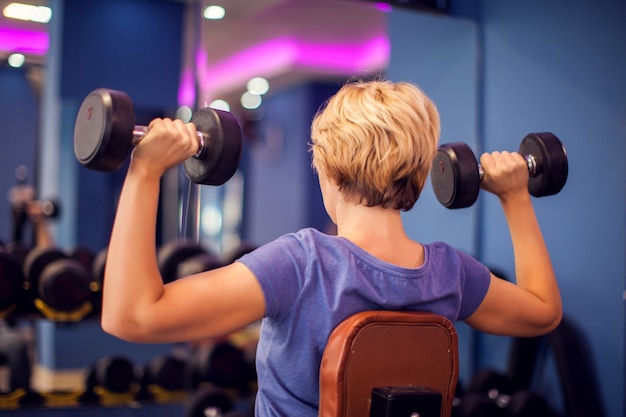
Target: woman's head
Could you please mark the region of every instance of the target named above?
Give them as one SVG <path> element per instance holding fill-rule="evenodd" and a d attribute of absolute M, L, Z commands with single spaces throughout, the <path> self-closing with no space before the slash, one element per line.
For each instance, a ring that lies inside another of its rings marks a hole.
<path fill-rule="evenodd" d="M 435 105 L 420 89 L 411 83 L 376 80 L 346 83 L 315 116 L 311 130 L 313 166 L 318 172 L 324 172 L 328 179 L 337 185 L 347 200 L 359 204 L 406 210 L 411 209 L 417 200 L 427 178 L 436 149 L 440 131 L 439 116 Z"/>

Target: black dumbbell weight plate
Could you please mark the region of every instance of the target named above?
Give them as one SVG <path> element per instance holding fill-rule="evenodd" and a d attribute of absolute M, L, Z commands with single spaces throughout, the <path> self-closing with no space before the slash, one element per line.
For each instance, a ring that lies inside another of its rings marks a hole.
<path fill-rule="evenodd" d="M 92 372 L 92 378 L 87 385 L 99 386 L 103 387 L 109 392 L 117 394 L 126 393 L 131 391 L 133 385 L 137 380 L 133 363 L 127 358 L 120 356 L 102 357 L 96 364 Z"/>
<path fill-rule="evenodd" d="M 125 160 L 132 146 L 133 132 L 135 124 L 133 104 L 129 96 L 122 92 L 105 89 L 96 89 L 85 98 L 79 110 L 75 125 L 74 136 L 74 151 L 77 159 L 84 167 L 105 172 L 112 172 L 118 169 Z"/>
<path fill-rule="evenodd" d="M 250 241 L 245 241 L 240 243 L 237 247 L 227 251 L 222 255 L 222 260 L 224 265 L 228 265 L 234 262 L 240 258 L 244 255 L 249 253 L 257 249 L 260 246 Z"/>
<path fill-rule="evenodd" d="M 24 280 L 20 264 L 18 260 L 10 254 L 0 250 L 0 313 L 17 304 L 21 293 Z"/>
<path fill-rule="evenodd" d="M 91 275 L 93 263 L 96 255 L 93 251 L 86 247 L 77 246 L 72 249 L 69 253 L 69 257 L 79 262 L 85 269 Z"/>
<path fill-rule="evenodd" d="M 537 163 L 537 173 L 530 176 L 528 187 L 530 194 L 536 197 L 542 197 L 556 194 L 561 191 L 567 181 L 568 171 L 568 160 L 565 148 L 562 143 L 556 136 L 551 133 L 544 132 L 542 133 L 533 133 L 526 136 L 522 141 L 520 145 L 519 152 L 522 156 L 533 155 Z"/>
<path fill-rule="evenodd" d="M 7 253 L 15 258 L 18 262 L 21 268 L 22 268 L 27 255 L 29 251 L 29 248 L 23 244 L 16 242 L 11 242 L 6 245 L 5 249 Z"/>
<path fill-rule="evenodd" d="M 519 390 L 519 391 L 514 392 L 506 406 L 507 416 L 516 417 L 553 417 L 554 415 L 546 399 L 537 393 L 532 392 L 528 390 Z"/>
<path fill-rule="evenodd" d="M 468 392 L 479 392 L 493 399 L 502 394 L 511 395 L 515 388 L 513 381 L 509 376 L 491 369 L 483 369 L 475 374 L 471 379 L 468 388 Z"/>
<path fill-rule="evenodd" d="M 221 267 L 223 265 L 219 258 L 209 253 L 201 253 L 183 261 L 177 266 L 176 272 L 176 276 L 180 278 L 185 276 L 192 275 L 215 269 Z"/>
<path fill-rule="evenodd" d="M 190 240 L 178 240 L 166 244 L 159 248 L 157 255 L 157 259 L 159 270 L 162 276 L 164 283 L 168 283 L 180 278 L 177 274 L 179 265 L 188 260 L 199 255 L 207 254 L 207 250 L 205 249 L 199 244 Z"/>
<path fill-rule="evenodd" d="M 71 312 L 82 306 L 87 302 L 91 301 L 90 276 L 84 267 L 79 261 L 71 259 L 64 259 L 55 262 L 49 265 L 43 270 L 38 282 L 38 292 L 41 298 L 49 306 L 59 311 L 66 312 Z"/>
<path fill-rule="evenodd" d="M 61 207 L 59 201 L 53 200 L 47 200 L 41 201 L 42 209 L 42 214 L 48 218 L 59 218 L 61 211 Z"/>
<path fill-rule="evenodd" d="M 24 263 L 24 275 L 29 285 L 29 290 L 36 290 L 38 287 L 38 282 L 44 269 L 53 262 L 62 259 L 67 259 L 67 255 L 60 249 L 55 247 L 36 247 L 31 250 L 26 257 Z"/>
<path fill-rule="evenodd" d="M 105 268 L 107 259 L 108 252 L 108 248 L 104 248 L 100 250 L 93 260 L 91 272 L 94 285 L 97 288 L 93 288 L 94 291 L 100 291 L 102 287 L 104 279 Z"/>
<path fill-rule="evenodd" d="M 179 358 L 169 355 L 153 358 L 145 369 L 144 382 L 145 383 L 159 387 L 161 390 L 170 392 L 181 391 L 185 390 L 187 383 L 187 379 L 190 373 L 187 362 Z"/>
<path fill-rule="evenodd" d="M 222 416 L 229 412 L 233 411 L 234 405 L 231 399 L 226 392 L 218 388 L 210 386 L 203 386 L 195 391 L 193 395 L 189 397 L 185 403 L 185 408 L 184 417 L 204 417 L 208 415 L 218 415 Z"/>
<path fill-rule="evenodd" d="M 205 150 L 198 158 L 194 157 L 188 159 L 183 163 L 186 174 L 192 182 L 207 185 L 222 185 L 232 177 L 238 168 L 242 147 L 242 134 L 239 122 L 232 113 L 206 107 L 195 113 L 191 120 L 198 131 L 206 134 Z"/>
<path fill-rule="evenodd" d="M 215 386 L 226 389 L 231 389 L 244 394 L 249 388 L 251 383 L 256 380 L 256 376 L 254 372 L 254 365 L 246 359 L 245 353 L 242 349 L 227 341 L 216 343 L 211 352 L 205 352 L 199 351 L 194 364 L 195 372 L 200 382 L 208 382 Z"/>
<path fill-rule="evenodd" d="M 440 146 L 434 158 L 431 170 L 431 180 L 434 192 L 439 202 L 446 207 L 451 209 L 468 207 L 472 205 L 477 199 L 480 187 L 480 175 L 477 161 L 471 149 L 467 144 L 460 142 L 446 144 Z"/>
<path fill-rule="evenodd" d="M 469 392 L 462 397 L 459 404 L 456 409 L 456 416 L 461 417 L 508 417 L 505 410 L 497 405 L 496 402 L 489 398 L 488 396 L 478 392 Z"/>

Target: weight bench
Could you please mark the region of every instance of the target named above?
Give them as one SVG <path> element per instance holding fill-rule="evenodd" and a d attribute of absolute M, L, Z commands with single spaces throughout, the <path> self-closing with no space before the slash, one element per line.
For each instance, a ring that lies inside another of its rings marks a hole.
<path fill-rule="evenodd" d="M 350 316 L 337 326 L 331 334 L 323 354 L 320 371 L 320 392 L 319 417 L 395 417 L 394 408 L 405 413 L 407 406 L 420 408 L 401 415 L 427 417 L 433 416 L 449 417 L 452 410 L 452 403 L 458 377 L 458 343 L 456 329 L 448 319 L 434 314 L 421 312 L 364 311 Z"/>

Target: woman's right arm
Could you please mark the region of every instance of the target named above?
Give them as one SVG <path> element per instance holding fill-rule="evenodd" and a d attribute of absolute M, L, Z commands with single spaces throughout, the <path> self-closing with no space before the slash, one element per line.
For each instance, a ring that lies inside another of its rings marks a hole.
<path fill-rule="evenodd" d="M 499 197 L 508 224 L 515 260 L 515 284 L 496 277 L 492 274 L 489 289 L 481 305 L 466 321 L 471 326 L 481 331 L 495 334 L 517 336 L 539 336 L 552 330 L 560 323 L 562 315 L 562 304 L 558 286 L 548 251 L 537 220 L 528 190 L 528 170 L 526 162 L 518 153 L 497 152 L 481 156 L 481 164 L 485 173 L 481 187 L 495 194 Z"/>

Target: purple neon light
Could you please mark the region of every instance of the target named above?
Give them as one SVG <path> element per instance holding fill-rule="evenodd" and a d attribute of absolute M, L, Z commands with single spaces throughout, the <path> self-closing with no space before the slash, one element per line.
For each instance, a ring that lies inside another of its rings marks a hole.
<path fill-rule="evenodd" d="M 393 8 L 392 7 L 389 3 L 377 2 L 375 5 L 376 9 L 382 12 L 388 13 L 392 12 Z"/>
<path fill-rule="evenodd" d="M 277 75 L 289 69 L 293 64 L 297 55 L 297 45 L 292 40 L 284 38 L 278 38 L 259 44 L 236 54 L 210 67 L 198 68 L 201 80 L 201 87 L 203 91 L 228 90 L 239 87 L 253 77 L 258 76 L 263 76 L 267 78 Z"/>
<path fill-rule="evenodd" d="M 5 28 L 0 28 L 0 50 L 8 52 L 18 52 L 36 55 L 44 55 L 47 53 L 49 46 L 49 35 L 47 32 L 29 31 Z"/>
<path fill-rule="evenodd" d="M 276 38 L 257 45 L 230 57 L 210 67 L 199 70 L 201 82 L 201 88 L 204 94 L 211 96 L 213 92 L 227 91 L 233 88 L 238 88 L 252 77 L 261 76 L 268 78 L 290 71 L 301 69 L 317 71 L 327 74 L 350 75 L 379 70 L 387 64 L 389 58 L 390 48 L 389 39 L 385 36 L 378 36 L 360 44 L 355 45 L 345 44 L 325 44 L 308 42 L 293 38 L 287 37 Z"/>
<path fill-rule="evenodd" d="M 388 61 L 390 49 L 389 40 L 384 36 L 379 36 L 357 45 L 339 44 L 318 44 L 288 37 L 276 38 L 254 46 L 212 66 L 208 66 L 206 52 L 202 49 L 197 52 L 195 60 L 202 91 L 210 96 L 213 91 L 226 91 L 239 87 L 253 77 L 262 76 L 268 78 L 299 69 L 334 74 L 354 75 L 364 71 L 375 71 L 385 66 Z M 49 33 L 39 31 L 29 31 L 6 28 L 0 28 L 0 51 L 15 52 L 37 55 L 45 55 L 49 48 Z M 181 76 L 181 85 L 179 89 L 179 100 L 181 104 L 193 105 L 195 94 L 195 84 L 192 70 L 185 70 Z"/>
<path fill-rule="evenodd" d="M 296 65 L 321 69 L 326 69 L 331 72 L 347 73 L 352 74 L 357 72 L 381 68 L 380 65 L 386 63 L 389 55 L 389 43 L 386 37 L 377 37 L 366 42 L 356 47 L 348 45 L 298 43 L 299 49 L 296 61 Z"/>

